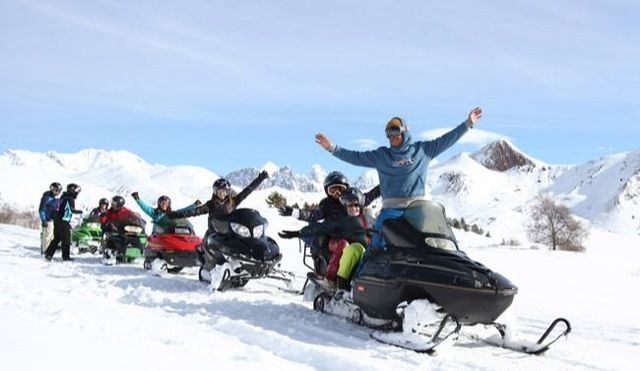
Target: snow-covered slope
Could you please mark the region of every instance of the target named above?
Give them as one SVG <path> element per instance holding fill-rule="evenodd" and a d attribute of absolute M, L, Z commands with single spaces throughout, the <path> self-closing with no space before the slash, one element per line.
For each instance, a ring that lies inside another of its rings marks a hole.
<path fill-rule="evenodd" d="M 58 256 L 52 263 L 43 262 L 39 253 L 38 232 L 0 224 L 0 353 L 4 369 L 13 371 L 49 369 L 94 370 L 258 369 L 263 370 L 414 370 L 418 369 L 441 370 L 635 370 L 640 360 L 640 322 L 636 313 L 640 303 L 636 294 L 640 289 L 640 251 L 631 247 L 640 244 L 640 238 L 600 232 L 591 235 L 586 254 L 488 247 L 474 244 L 477 239 L 473 234 L 458 233 L 458 237 L 471 257 L 504 274 L 520 288 L 511 308 L 502 319 L 513 325 L 515 337 L 530 338 L 539 334 L 549 321 L 557 316 L 567 317 L 572 322 L 573 332 L 542 356 L 525 356 L 472 341 L 467 335 L 493 333 L 476 326 L 463 329 L 462 337 L 456 345 L 433 356 L 418 354 L 378 343 L 369 337 L 369 330 L 340 319 L 314 312 L 311 303 L 276 288 L 278 282 L 252 281 L 243 289 L 219 293 L 198 282 L 196 271 L 191 269 L 168 277 L 155 277 L 143 270 L 140 263 L 108 267 L 101 264 L 98 256 L 78 256 L 72 263 L 61 263 Z M 268 234 L 276 238 L 285 257 L 282 268 L 297 272 L 297 287 L 302 286 L 305 269 L 295 240 L 279 240 L 274 232 L 298 226 L 295 220 L 278 216 L 274 210 L 261 208 L 270 223 Z"/>

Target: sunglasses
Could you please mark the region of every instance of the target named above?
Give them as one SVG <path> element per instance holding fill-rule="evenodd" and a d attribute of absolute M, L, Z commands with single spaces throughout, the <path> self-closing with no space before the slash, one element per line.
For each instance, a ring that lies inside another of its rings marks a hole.
<path fill-rule="evenodd" d="M 338 193 L 340 194 L 344 192 L 345 191 L 347 187 L 345 185 L 339 184 L 337 185 L 332 185 L 327 188 L 327 193 L 330 195 L 334 195 Z"/>
<path fill-rule="evenodd" d="M 400 127 L 393 127 L 386 130 L 385 131 L 387 138 L 391 138 L 392 136 L 396 136 L 401 135 L 404 131 L 404 129 Z"/>

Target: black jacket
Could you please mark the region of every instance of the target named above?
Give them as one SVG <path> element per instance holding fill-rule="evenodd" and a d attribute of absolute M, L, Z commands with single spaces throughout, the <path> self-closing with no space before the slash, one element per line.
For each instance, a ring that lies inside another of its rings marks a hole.
<path fill-rule="evenodd" d="M 324 236 L 337 237 L 346 239 L 349 243 L 358 242 L 362 244 L 366 247 L 368 245 L 367 224 L 366 220 L 364 216 L 352 216 L 344 215 L 335 220 L 326 221 L 322 223 L 315 223 L 305 227 L 300 230 L 300 237 Z"/>
<path fill-rule="evenodd" d="M 258 176 L 245 188 L 241 192 L 234 196 L 230 195 L 223 199 L 218 198 L 217 194 L 213 194 L 212 198 L 202 205 L 194 208 L 180 211 L 174 211 L 167 214 L 167 217 L 171 219 L 186 218 L 202 215 L 208 213 L 209 215 L 209 223 L 211 219 L 217 216 L 228 214 L 235 210 L 237 206 L 257 188 L 266 178 Z"/>
<path fill-rule="evenodd" d="M 69 222 L 72 218 L 72 214 L 81 214 L 82 211 L 75 209 L 75 200 L 77 196 L 75 193 L 69 192 L 64 192 L 61 197 L 59 206 L 57 211 L 54 216 L 54 220 Z"/>
<path fill-rule="evenodd" d="M 317 208 L 310 210 L 300 210 L 299 220 L 309 221 L 309 222 L 322 220 L 323 218 L 325 221 L 332 220 L 337 220 L 347 215 L 344 207 L 339 200 L 331 196 L 327 196 L 321 200 Z M 365 207 L 369 205 L 382 194 L 380 192 L 380 187 L 379 185 L 364 194 L 365 200 Z"/>

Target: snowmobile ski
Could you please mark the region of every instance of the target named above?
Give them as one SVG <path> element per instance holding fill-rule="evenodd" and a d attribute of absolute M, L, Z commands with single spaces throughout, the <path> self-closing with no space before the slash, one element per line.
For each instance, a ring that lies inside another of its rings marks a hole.
<path fill-rule="evenodd" d="M 506 337 L 506 327 L 504 324 L 496 323 L 493 324 L 500 334 L 500 338 L 493 337 L 487 338 L 482 338 L 476 335 L 471 335 L 469 338 L 494 346 L 522 353 L 534 355 L 540 355 L 547 351 L 551 346 L 553 344 L 561 338 L 568 336 L 572 329 L 569 321 L 563 318 L 557 318 L 551 323 L 541 337 L 535 343 L 523 341 L 518 341 L 508 340 Z M 550 340 L 547 339 L 551 333 L 559 324 L 565 325 L 565 329 L 556 336 Z"/>
<path fill-rule="evenodd" d="M 404 332 L 389 332 L 377 331 L 370 334 L 371 338 L 379 342 L 420 353 L 432 354 L 438 349 L 443 347 L 443 345 L 452 346 L 458 339 L 462 326 L 455 316 L 451 314 L 447 314 L 441 321 L 435 333 L 430 337 L 425 336 L 425 334 L 414 332 L 410 333 Z M 445 333 L 448 323 L 455 325 L 453 329 Z"/>

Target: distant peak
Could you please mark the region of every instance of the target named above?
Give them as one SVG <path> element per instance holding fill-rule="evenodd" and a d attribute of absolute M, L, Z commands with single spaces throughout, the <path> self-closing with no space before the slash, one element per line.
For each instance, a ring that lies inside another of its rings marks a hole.
<path fill-rule="evenodd" d="M 276 173 L 280 170 L 280 167 L 272 162 L 271 161 L 267 161 L 259 170 L 260 171 L 265 171 L 270 175 L 272 175 Z"/>
<path fill-rule="evenodd" d="M 536 162 L 518 149 L 509 141 L 505 139 L 499 139 L 485 146 L 475 153 L 471 154 L 471 158 L 489 169 L 497 171 L 505 171 L 515 167 L 536 167 Z"/>

